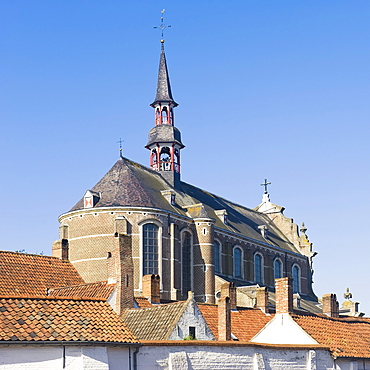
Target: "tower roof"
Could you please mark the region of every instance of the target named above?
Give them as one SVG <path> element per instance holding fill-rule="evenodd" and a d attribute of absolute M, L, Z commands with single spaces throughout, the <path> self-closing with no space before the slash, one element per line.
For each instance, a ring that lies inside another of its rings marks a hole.
<path fill-rule="evenodd" d="M 159 68 L 156 95 L 155 99 L 151 106 L 158 102 L 171 102 L 174 107 L 178 105 L 174 100 L 172 95 L 169 77 L 166 60 L 164 47 L 162 42 L 162 51 L 161 49 Z"/>

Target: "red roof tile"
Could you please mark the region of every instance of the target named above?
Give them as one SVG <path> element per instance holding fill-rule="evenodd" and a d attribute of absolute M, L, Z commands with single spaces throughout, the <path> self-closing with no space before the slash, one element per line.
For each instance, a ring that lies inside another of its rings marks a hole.
<path fill-rule="evenodd" d="M 231 328 L 232 334 L 236 336 L 239 341 L 248 341 L 254 337 L 271 319 L 272 317 L 265 314 L 259 309 L 242 308 L 238 308 L 238 311 L 231 311 Z M 202 304 L 198 303 L 198 306 L 202 313 L 213 334 L 218 340 L 218 305 Z"/>
<path fill-rule="evenodd" d="M 321 316 L 304 316 L 292 315 L 293 319 L 312 337 L 320 344 L 328 346 L 335 357 L 345 357 L 370 358 L 370 323 L 368 319 L 354 318 L 332 318 Z"/>
<path fill-rule="evenodd" d="M 137 340 L 113 310 L 108 303 L 97 300 L 83 300 L 48 298 L 0 298 L 0 341 L 45 341 L 75 341 L 108 342 L 137 343 Z"/>
<path fill-rule="evenodd" d="M 98 298 L 102 300 L 107 300 L 112 293 L 115 285 L 113 284 L 108 285 L 107 280 L 102 282 L 90 283 L 81 285 L 77 285 L 52 289 L 49 291 L 49 295 L 55 297 L 69 297 L 92 298 Z"/>
<path fill-rule="evenodd" d="M 15 295 L 24 294 L 38 296 L 45 296 L 48 289 L 57 287 L 84 284 L 83 280 L 74 267 L 69 261 L 64 261 L 54 257 L 4 251 L 0 251 L 0 296 Z"/>

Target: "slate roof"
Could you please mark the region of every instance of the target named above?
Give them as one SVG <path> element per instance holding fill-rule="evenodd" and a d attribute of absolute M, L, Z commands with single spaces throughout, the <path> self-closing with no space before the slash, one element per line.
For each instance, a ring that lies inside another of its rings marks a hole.
<path fill-rule="evenodd" d="M 331 352 L 334 356 L 343 357 L 370 358 L 370 322 L 368 319 L 352 318 L 333 318 L 322 316 L 314 316 L 292 315 L 292 317 L 296 323 L 302 327 L 308 334 L 320 344 L 328 346 Z"/>
<path fill-rule="evenodd" d="M 95 298 L 103 300 L 107 300 L 113 292 L 115 285 L 113 284 L 108 285 L 107 281 L 101 281 L 103 282 L 90 283 L 86 284 L 63 287 L 52 289 L 49 292 L 49 296 L 58 297 L 63 297 Z"/>
<path fill-rule="evenodd" d="M 108 303 L 98 300 L 82 300 L 47 298 L 23 297 L 25 298 L 0 298 L 0 342 L 5 341 L 15 342 L 20 341 L 51 341 L 82 342 L 89 341 L 91 345 L 94 342 L 137 343 L 136 339 L 113 310 Z"/>
<path fill-rule="evenodd" d="M 271 320 L 272 316 L 267 315 L 258 309 L 238 308 L 238 311 L 231 311 L 231 330 L 233 335 L 240 341 L 249 341 Z M 198 306 L 203 315 L 214 336 L 218 339 L 218 305 L 198 303 Z"/>
<path fill-rule="evenodd" d="M 159 68 L 157 86 L 155 99 L 152 105 L 157 102 L 172 102 L 173 107 L 178 105 L 174 100 L 172 94 L 170 83 L 169 76 L 166 59 L 163 44 L 161 49 Z"/>
<path fill-rule="evenodd" d="M 194 216 L 192 206 L 202 203 L 202 217 L 207 216 L 215 220 L 215 227 L 245 236 L 260 242 L 269 244 L 290 251 L 299 253 L 295 247 L 271 221 L 268 216 L 232 202 L 184 182 L 180 183 L 179 188 L 174 188 L 157 172 L 125 158 L 120 158 L 101 180 L 93 187 L 91 191 L 101 192 L 101 197 L 95 208 L 104 207 L 126 206 L 139 207 L 149 207 L 161 209 L 188 217 Z M 176 205 L 172 206 L 161 194 L 161 190 L 173 190 L 176 195 Z M 226 209 L 228 216 L 228 225 L 224 224 L 214 212 L 221 209 Z M 267 238 L 263 238 L 257 227 L 261 225 L 268 225 L 269 232 Z M 81 199 L 70 211 L 83 209 L 83 199 Z"/>
<path fill-rule="evenodd" d="M 165 305 L 153 306 L 149 308 L 131 309 L 126 311 L 123 315 L 122 319 L 127 326 L 139 340 L 167 340 L 169 336 L 172 332 L 174 327 L 189 303 L 189 301 L 184 301 Z"/>
<path fill-rule="evenodd" d="M 12 296 L 22 294 L 38 296 L 46 296 L 48 289 L 62 286 L 66 286 L 84 284 L 83 280 L 74 267 L 69 261 L 64 261 L 58 258 L 47 256 L 12 252 L 4 251 L 0 251 L 0 296 Z"/>

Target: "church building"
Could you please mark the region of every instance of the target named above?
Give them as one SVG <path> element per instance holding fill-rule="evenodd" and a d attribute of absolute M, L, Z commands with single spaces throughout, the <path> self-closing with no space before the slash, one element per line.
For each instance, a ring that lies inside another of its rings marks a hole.
<path fill-rule="evenodd" d="M 174 110 L 178 105 L 172 94 L 163 40 L 162 40 L 155 100 L 150 104 L 154 113 L 154 124 L 148 135 L 148 140 L 145 146 L 149 152 L 148 165 L 144 166 L 122 156 L 94 187 L 81 193 L 82 197 L 71 209 L 60 216 L 60 239 L 53 243 L 53 256 L 70 261 L 86 283 L 105 281 L 120 284 L 123 300 L 129 305 L 133 300 L 131 296 L 143 297 L 143 277 L 149 275 L 160 275 L 160 299 L 174 301 L 187 299 L 189 291 L 193 291 L 195 301 L 202 303 L 215 303 L 222 283 L 231 282 L 241 289 L 252 286 L 267 287 L 268 291 L 274 292 L 274 278 L 289 277 L 293 279 L 293 290 L 302 299 L 318 303 L 312 288 L 312 259 L 315 254 L 308 239 L 304 225 L 300 228 L 283 214 L 284 208 L 270 202 L 266 179 L 264 183 L 265 189 L 261 204 L 254 208 L 243 206 L 182 181 L 181 176 L 181 157 L 184 146 L 179 128 L 175 126 Z"/>

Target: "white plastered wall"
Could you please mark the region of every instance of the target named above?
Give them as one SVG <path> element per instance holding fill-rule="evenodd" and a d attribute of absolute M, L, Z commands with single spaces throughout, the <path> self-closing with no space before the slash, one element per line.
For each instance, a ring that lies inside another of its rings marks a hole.
<path fill-rule="evenodd" d="M 252 338 L 251 342 L 273 344 L 304 344 L 308 345 L 315 344 L 319 344 L 308 334 L 291 318 L 289 314 L 282 313 L 284 314 L 276 314 L 272 320 L 256 335 Z"/>
<path fill-rule="evenodd" d="M 328 351 L 321 349 L 314 349 L 271 348 L 250 346 L 224 346 L 220 345 L 214 346 L 171 346 L 166 343 L 166 346 L 145 346 L 141 347 L 138 355 L 138 369 L 153 370 L 161 369 L 166 370 L 207 370 L 211 369 L 236 370 L 325 370 L 333 369 L 333 360 Z"/>
<path fill-rule="evenodd" d="M 186 308 L 178 321 L 173 331 L 170 335 L 168 339 L 171 340 L 181 340 L 189 335 L 189 327 L 191 326 L 196 328 L 196 339 L 201 340 L 215 340 L 215 338 L 208 326 L 199 309 L 197 305 L 193 299 L 191 299 L 188 304 Z"/>

